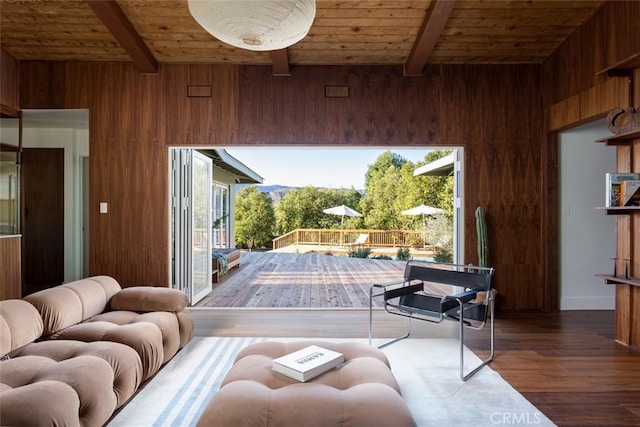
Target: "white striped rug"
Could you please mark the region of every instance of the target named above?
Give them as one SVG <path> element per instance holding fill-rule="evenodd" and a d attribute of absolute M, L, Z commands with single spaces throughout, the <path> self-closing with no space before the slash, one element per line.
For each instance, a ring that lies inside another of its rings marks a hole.
<path fill-rule="evenodd" d="M 552 422 L 489 367 L 484 368 L 466 382 L 459 381 L 458 372 L 458 345 L 455 339 L 406 339 L 383 349 L 390 361 L 392 370 L 398 381 L 404 398 L 419 426 L 443 426 L 456 425 L 471 426 L 521 425 L 554 426 Z M 196 337 L 165 366 L 109 423 L 108 427 L 194 426 L 209 401 L 217 391 L 221 382 L 241 348 L 255 342 L 271 340 L 290 341 L 295 339 Z M 468 349 L 465 353 L 466 363 L 472 366 L 480 360 Z M 330 341 L 345 341 L 342 339 L 326 339 Z"/>

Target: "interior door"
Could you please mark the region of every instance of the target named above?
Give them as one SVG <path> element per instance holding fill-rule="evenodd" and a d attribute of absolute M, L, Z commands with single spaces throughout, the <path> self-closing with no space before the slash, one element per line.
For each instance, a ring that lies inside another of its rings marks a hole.
<path fill-rule="evenodd" d="M 192 149 L 171 149 L 171 156 L 171 251 L 172 279 L 173 287 L 183 291 L 190 297 L 190 302 L 194 304 L 208 294 L 212 288 L 211 267 L 211 231 L 212 227 L 211 212 L 211 185 L 213 164 L 210 158 Z"/>
<path fill-rule="evenodd" d="M 64 280 L 64 148 L 24 148 L 21 156 L 22 168 L 23 237 L 22 241 L 23 269 L 23 296 L 47 288 L 62 284 Z"/>

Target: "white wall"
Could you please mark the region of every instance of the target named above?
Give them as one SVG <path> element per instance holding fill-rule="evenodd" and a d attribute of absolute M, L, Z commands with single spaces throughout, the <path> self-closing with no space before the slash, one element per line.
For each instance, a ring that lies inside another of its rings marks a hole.
<path fill-rule="evenodd" d="M 615 309 L 614 286 L 606 286 L 602 280 L 594 277 L 596 273 L 612 273 L 616 246 L 616 221 L 614 216 L 607 216 L 604 211 L 593 209 L 598 206 L 604 206 L 605 174 L 616 170 L 616 149 L 593 141 L 610 134 L 603 119 L 562 132 L 559 136 L 559 274 L 560 310 L 603 309 Z"/>
<path fill-rule="evenodd" d="M 23 148 L 64 148 L 64 281 L 68 282 L 82 278 L 83 270 L 83 256 L 82 203 L 82 158 L 89 156 L 88 110 L 56 110 L 50 113 L 40 110 L 35 111 L 23 110 Z"/>

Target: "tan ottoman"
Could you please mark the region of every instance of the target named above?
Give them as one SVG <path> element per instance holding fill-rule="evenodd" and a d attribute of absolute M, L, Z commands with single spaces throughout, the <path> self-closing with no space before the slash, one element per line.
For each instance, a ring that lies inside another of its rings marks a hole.
<path fill-rule="evenodd" d="M 388 359 L 379 349 L 360 343 L 335 343 L 320 341 L 301 341 L 289 343 L 266 342 L 250 345 L 240 352 L 213 399 L 208 404 L 198 422 L 198 426 L 292 426 L 296 427 L 329 426 L 376 426 L 387 427 L 416 426 L 415 422 L 401 396 L 399 387 L 390 369 Z M 315 345 L 342 353 L 345 360 L 344 364 L 304 383 L 299 382 L 272 370 L 272 360 L 310 345 Z"/>

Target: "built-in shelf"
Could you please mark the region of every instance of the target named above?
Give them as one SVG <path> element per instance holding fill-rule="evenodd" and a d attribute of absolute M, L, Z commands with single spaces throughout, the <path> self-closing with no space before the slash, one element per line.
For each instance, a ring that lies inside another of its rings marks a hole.
<path fill-rule="evenodd" d="M 640 128 L 632 131 L 624 133 L 612 135 L 604 138 L 597 139 L 596 142 L 600 143 L 604 143 L 607 145 L 625 145 L 630 144 L 632 140 L 640 138 Z"/>
<path fill-rule="evenodd" d="M 596 73 L 596 75 L 613 76 L 631 76 L 634 69 L 640 67 L 640 53 L 637 53 L 619 62 Z"/>
<path fill-rule="evenodd" d="M 607 284 L 617 285 L 622 284 L 636 286 L 640 286 L 640 278 L 632 278 L 624 279 L 626 278 L 611 275 L 601 274 L 596 274 L 594 276 L 604 280 L 606 285 Z"/>
<path fill-rule="evenodd" d="M 619 215 L 630 214 L 634 212 L 640 212 L 640 206 L 627 206 L 625 207 L 597 207 L 594 209 L 601 210 L 606 210 L 607 215 Z"/>

